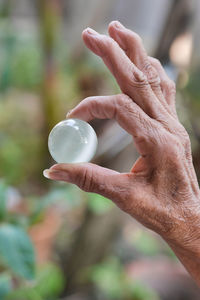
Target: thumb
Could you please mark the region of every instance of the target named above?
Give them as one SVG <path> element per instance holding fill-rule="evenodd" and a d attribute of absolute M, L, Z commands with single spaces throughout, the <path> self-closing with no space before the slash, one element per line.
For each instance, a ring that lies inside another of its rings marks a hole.
<path fill-rule="evenodd" d="M 75 184 L 84 191 L 97 193 L 109 198 L 115 202 L 122 201 L 122 198 L 126 197 L 125 192 L 128 192 L 130 185 L 129 174 L 123 173 L 122 174 L 112 170 L 105 168 L 99 166 L 91 163 L 69 164 L 63 163 L 54 165 L 49 169 L 43 171 L 44 176 L 50 179 L 63 181 Z"/>

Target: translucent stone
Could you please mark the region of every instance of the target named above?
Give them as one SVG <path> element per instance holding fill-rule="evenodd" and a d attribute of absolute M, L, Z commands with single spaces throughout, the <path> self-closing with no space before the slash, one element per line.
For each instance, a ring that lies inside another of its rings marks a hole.
<path fill-rule="evenodd" d="M 96 134 L 94 130 L 87 122 L 77 119 L 67 119 L 58 123 L 51 131 L 49 135 L 48 141 L 48 145 L 49 151 L 54 160 L 59 163 L 72 163 L 87 162 L 91 160 L 95 154 L 97 146 L 97 138 Z"/>

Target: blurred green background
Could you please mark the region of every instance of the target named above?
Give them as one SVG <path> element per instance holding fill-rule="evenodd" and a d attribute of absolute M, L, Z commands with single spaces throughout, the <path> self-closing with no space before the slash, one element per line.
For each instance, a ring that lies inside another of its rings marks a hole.
<path fill-rule="evenodd" d="M 198 177 L 200 178 L 200 3 L 196 0 L 109 0 L 0 0 L 0 300 L 169 300 L 200 299 L 200 294 L 193 282 L 167 245 L 162 241 L 158 235 L 146 229 L 117 208 L 107 199 L 95 194 L 85 193 L 72 185 L 49 181 L 42 176 L 42 171 L 53 164 L 47 148 L 47 140 L 49 132 L 56 123 L 65 118 L 65 114 L 86 96 L 115 94 L 119 92 L 117 85 L 101 61 L 87 50 L 81 39 L 81 31 L 88 26 L 106 34 L 109 22 L 116 19 L 141 35 L 149 54 L 160 59 L 170 77 L 177 82 L 177 109 L 180 119 L 190 134 L 192 145 L 194 163 Z M 93 120 L 92 125 L 98 134 L 99 144 L 95 162 L 99 164 L 122 172 L 130 169 L 137 156 L 132 140 L 113 120 Z"/>

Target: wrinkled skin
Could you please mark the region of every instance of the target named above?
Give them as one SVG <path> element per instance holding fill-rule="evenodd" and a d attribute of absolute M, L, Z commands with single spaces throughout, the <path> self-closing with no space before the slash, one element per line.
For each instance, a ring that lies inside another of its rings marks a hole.
<path fill-rule="evenodd" d="M 161 235 L 168 243 L 200 286 L 200 192 L 192 161 L 190 141 L 188 134 L 177 118 L 175 106 L 175 84 L 167 76 L 159 61 L 147 56 L 140 37 L 117 21 L 113 21 L 108 28 L 109 36 L 102 35 L 89 28 L 83 31 L 83 39 L 87 47 L 102 59 L 114 76 L 121 89 L 122 94 L 117 95 L 86 98 L 69 113 L 67 117 L 71 117 L 89 121 L 95 118 L 104 119 L 114 119 L 129 133 L 133 136 L 134 142 L 140 156 L 128 173 L 120 173 L 90 163 L 74 164 L 58 164 L 45 171 L 45 175 L 49 178 L 74 183 L 85 191 L 98 193 L 109 198 L 118 205 L 121 209 L 129 214 L 141 223 Z"/>

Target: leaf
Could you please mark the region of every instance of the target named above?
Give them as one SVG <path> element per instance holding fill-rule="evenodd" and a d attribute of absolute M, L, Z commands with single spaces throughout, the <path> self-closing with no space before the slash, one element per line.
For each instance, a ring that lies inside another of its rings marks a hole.
<path fill-rule="evenodd" d="M 0 299 L 2 300 L 6 299 L 5 298 L 12 289 L 12 284 L 10 276 L 6 274 L 2 274 L 0 277 Z"/>
<path fill-rule="evenodd" d="M 0 256 L 4 263 L 15 273 L 27 279 L 34 279 L 35 258 L 33 246 L 26 232 L 20 228 L 16 226 L 8 224 L 3 224 L 5 225 L 0 226 Z"/>

